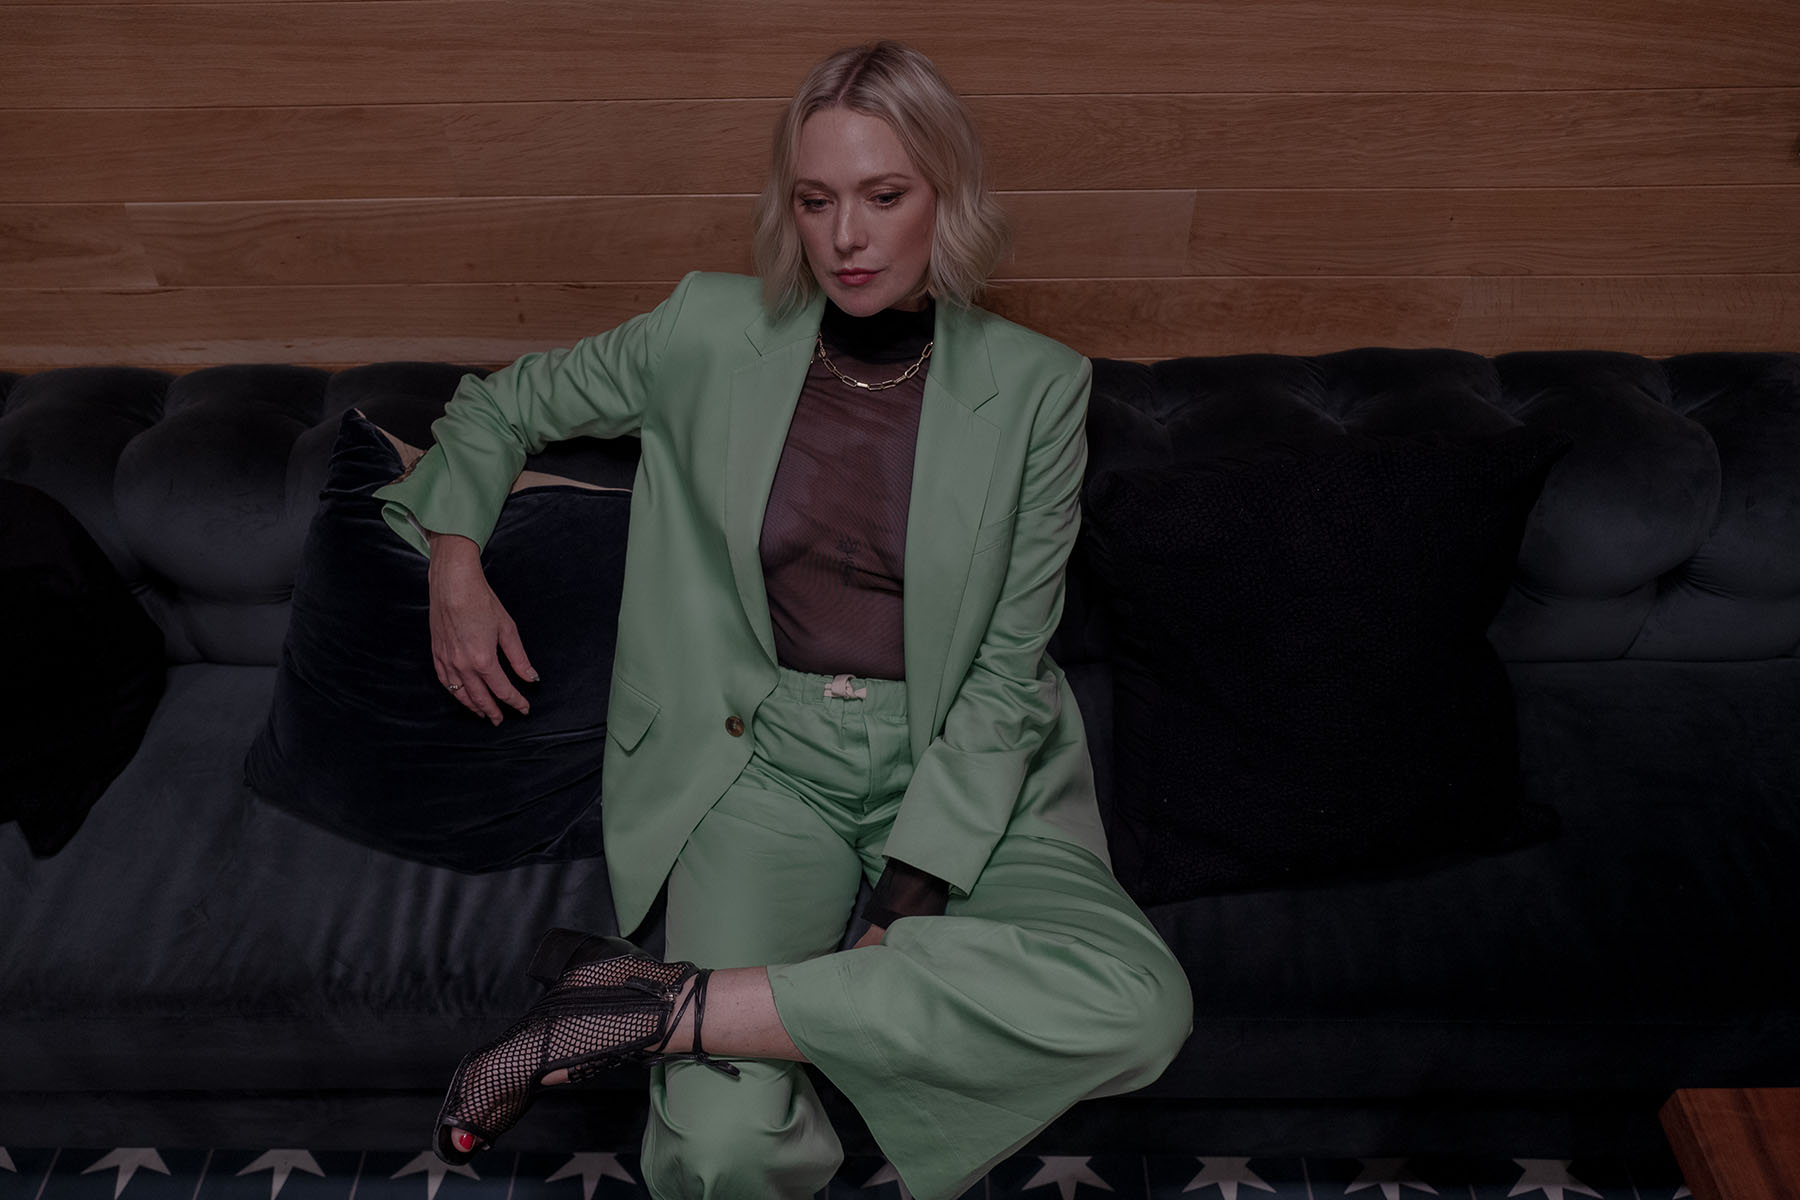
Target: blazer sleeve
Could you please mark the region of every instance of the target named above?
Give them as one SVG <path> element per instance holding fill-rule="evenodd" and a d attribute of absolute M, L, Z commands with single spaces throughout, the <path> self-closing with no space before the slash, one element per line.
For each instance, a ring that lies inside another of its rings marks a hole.
<path fill-rule="evenodd" d="M 1062 692 L 1045 652 L 1063 610 L 1066 566 L 1079 530 L 1081 489 L 1086 463 L 1085 419 L 1092 365 L 1084 358 L 1060 389 L 1038 408 L 1027 451 L 1010 554 L 1002 587 L 972 663 L 946 714 L 944 727 L 920 755 L 884 849 L 886 855 L 944 879 L 961 895 L 970 892 L 1013 814 L 1032 763 L 1061 716 Z"/>
<path fill-rule="evenodd" d="M 513 482 L 528 456 L 553 441 L 580 436 L 614 437 L 637 431 L 653 392 L 653 381 L 696 275 L 689 274 L 657 308 L 567 348 L 526 355 L 485 379 L 465 375 L 442 417 L 432 425 L 434 444 L 407 475 L 375 492 L 389 526 L 421 552 L 429 552 L 425 531 L 465 535 L 485 547 Z"/>

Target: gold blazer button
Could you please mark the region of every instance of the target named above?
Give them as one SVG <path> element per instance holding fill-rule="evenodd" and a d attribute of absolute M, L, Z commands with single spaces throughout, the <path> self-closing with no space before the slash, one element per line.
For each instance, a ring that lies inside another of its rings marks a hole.
<path fill-rule="evenodd" d="M 744 723 L 737 715 L 732 715 L 725 720 L 725 729 L 732 737 L 741 737 L 746 729 Z"/>

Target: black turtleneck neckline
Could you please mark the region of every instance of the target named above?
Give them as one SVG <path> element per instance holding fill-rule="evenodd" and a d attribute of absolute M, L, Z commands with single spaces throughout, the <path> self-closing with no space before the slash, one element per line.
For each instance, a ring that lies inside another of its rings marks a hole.
<path fill-rule="evenodd" d="M 830 349 L 864 361 L 875 363 L 916 359 L 933 336 L 935 313 L 935 302 L 928 297 L 923 308 L 917 311 L 888 308 L 867 317 L 855 317 L 845 312 L 828 299 L 821 322 L 821 335 Z"/>

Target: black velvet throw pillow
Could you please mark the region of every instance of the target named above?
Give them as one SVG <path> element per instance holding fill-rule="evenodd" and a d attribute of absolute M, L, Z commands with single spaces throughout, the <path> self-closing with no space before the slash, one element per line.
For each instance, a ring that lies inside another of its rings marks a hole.
<path fill-rule="evenodd" d="M 1249 460 L 1107 473 L 1087 485 L 1086 551 L 1105 588 L 1114 641 L 1115 787 L 1108 834 L 1121 881 L 1141 904 L 1393 866 L 1453 851 L 1494 850 L 1530 841 L 1554 828 L 1553 813 L 1520 803 L 1515 715 L 1508 676 L 1484 634 L 1511 581 L 1526 520 L 1551 466 L 1567 445 L 1516 429 L 1493 437 L 1430 440 L 1349 436 L 1300 448 L 1278 446 Z"/>
<path fill-rule="evenodd" d="M 401 473 L 401 458 L 383 432 L 354 410 L 343 418 L 322 497 L 308 534 L 270 714 L 246 761 L 246 780 L 263 797 L 311 822 L 404 857 L 470 872 L 600 854 L 600 778 L 630 500 L 629 493 L 564 485 L 525 488 L 509 497 L 482 557 L 488 581 L 512 617 L 541 682 L 519 685 L 531 704 L 529 716 L 509 710 L 498 728 L 466 710 L 437 682 L 428 625 L 427 560 L 391 532 L 372 493 Z"/>
<path fill-rule="evenodd" d="M 47 857 L 59 852 L 79 829 L 94 804 L 136 751 L 163 691 L 165 663 L 162 634 L 131 595 L 123 580 L 82 525 L 52 497 L 22 484 L 0 480 L 0 631 L 4 631 L 6 666 L 13 694 L 0 727 L 0 823 L 17 820 L 34 856 Z"/>

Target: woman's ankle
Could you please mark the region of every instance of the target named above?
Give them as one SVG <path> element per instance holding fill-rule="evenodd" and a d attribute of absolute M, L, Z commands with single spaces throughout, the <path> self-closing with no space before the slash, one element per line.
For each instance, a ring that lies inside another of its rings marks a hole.
<path fill-rule="evenodd" d="M 748 967 L 715 970 L 709 975 L 700 1032 L 700 1050 L 713 1057 L 727 1059 L 763 1059 L 800 1062 L 808 1061 L 789 1036 L 775 1007 L 766 967 Z M 693 1052 L 693 1022 L 698 1004 L 690 1004 L 674 1032 L 683 1052 Z"/>

